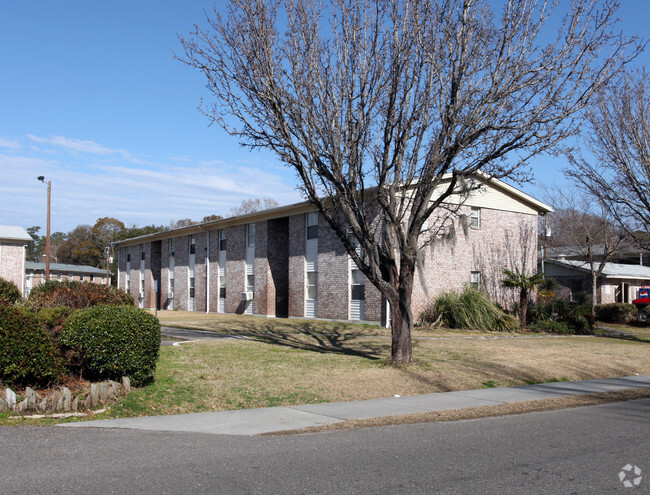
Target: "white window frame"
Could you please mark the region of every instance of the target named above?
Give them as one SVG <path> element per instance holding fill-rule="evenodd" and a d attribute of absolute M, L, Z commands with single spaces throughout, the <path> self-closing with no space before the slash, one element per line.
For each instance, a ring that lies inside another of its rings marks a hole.
<path fill-rule="evenodd" d="M 472 228 L 479 229 L 481 228 L 481 208 L 479 207 L 471 207 L 470 220 L 470 225 Z"/>

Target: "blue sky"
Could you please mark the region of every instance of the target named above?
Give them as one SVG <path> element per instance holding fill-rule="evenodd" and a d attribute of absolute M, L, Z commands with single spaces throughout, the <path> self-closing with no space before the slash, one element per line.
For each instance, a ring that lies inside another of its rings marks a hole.
<path fill-rule="evenodd" d="M 115 217 L 130 225 L 165 224 L 183 218 L 199 219 L 209 214 L 225 214 L 245 198 L 271 196 L 283 205 L 301 200 L 294 172 L 280 164 L 273 154 L 247 151 L 218 127 L 209 127 L 207 119 L 197 110 L 201 96 L 207 97 L 202 74 L 173 59 L 173 51 L 182 52 L 176 34 L 186 34 L 195 22 L 202 23 L 204 9 L 211 9 L 212 2 L 195 0 L 42 1 L 0 1 L 0 225 L 45 226 L 46 186 L 35 179 L 41 175 L 52 181 L 52 231 L 68 232 L 79 224 L 94 224 L 99 217 Z M 623 0 L 620 15 L 625 33 L 644 36 L 650 13 L 650 3 L 645 0 Z M 561 182 L 562 159 L 548 157 L 536 161 L 533 170 L 537 183 Z M 538 197 L 537 185 L 525 185 L 523 190 Z M 647 53 L 638 62 L 650 66 Z"/>

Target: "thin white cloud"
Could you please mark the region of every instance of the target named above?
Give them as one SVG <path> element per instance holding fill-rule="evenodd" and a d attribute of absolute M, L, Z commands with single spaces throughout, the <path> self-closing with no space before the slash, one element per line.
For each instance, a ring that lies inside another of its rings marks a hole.
<path fill-rule="evenodd" d="M 82 153 L 101 156 L 119 155 L 129 162 L 137 164 L 146 164 L 147 162 L 133 157 L 130 153 L 125 150 L 117 148 L 117 149 L 108 148 L 90 140 L 84 140 L 59 136 L 44 137 L 28 134 L 27 137 L 33 142 L 41 144 L 46 144 L 72 152 L 77 153 Z"/>
<path fill-rule="evenodd" d="M 6 139 L 1 137 L 0 138 L 0 147 L 8 149 L 11 149 L 16 150 L 21 148 L 22 147 L 21 143 L 17 140 Z"/>

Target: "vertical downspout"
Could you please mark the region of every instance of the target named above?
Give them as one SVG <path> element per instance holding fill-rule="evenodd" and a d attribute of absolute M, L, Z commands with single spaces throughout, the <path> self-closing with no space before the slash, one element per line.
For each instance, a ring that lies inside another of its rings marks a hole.
<path fill-rule="evenodd" d="M 206 266 L 206 313 L 210 313 L 210 230 L 206 231 L 207 239 L 207 245 L 206 249 L 207 251 L 205 260 Z"/>

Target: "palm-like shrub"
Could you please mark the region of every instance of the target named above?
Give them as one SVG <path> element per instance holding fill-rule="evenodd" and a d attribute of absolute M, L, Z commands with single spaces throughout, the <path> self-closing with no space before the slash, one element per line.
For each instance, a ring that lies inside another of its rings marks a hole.
<path fill-rule="evenodd" d="M 528 275 L 520 271 L 517 267 L 514 272 L 504 268 L 503 273 L 505 276 L 501 282 L 502 287 L 508 288 L 519 291 L 519 325 L 523 330 L 526 326 L 526 319 L 529 297 L 544 280 L 543 274 L 539 273 L 532 275 Z"/>
<path fill-rule="evenodd" d="M 517 328 L 517 319 L 505 313 L 484 294 L 471 288 L 466 288 L 462 293 L 446 292 L 437 297 L 420 316 L 420 320 L 425 323 L 437 323 L 451 328 L 481 330 L 511 331 Z"/>

